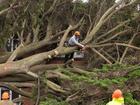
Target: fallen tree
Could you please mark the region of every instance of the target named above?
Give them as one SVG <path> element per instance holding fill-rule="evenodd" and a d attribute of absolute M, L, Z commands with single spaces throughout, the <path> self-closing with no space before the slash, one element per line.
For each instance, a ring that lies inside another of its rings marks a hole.
<path fill-rule="evenodd" d="M 12 52 L 7 52 L 0 57 L 0 73 L 1 81 L 35 81 L 39 78 L 38 71 L 42 74 L 46 71 L 47 75 L 47 79 L 57 78 L 62 79 L 66 79 L 70 80 L 71 78 L 61 72 L 57 71 L 58 69 L 63 67 L 63 63 L 62 65 L 51 64 L 51 65 L 43 62 L 49 60 L 53 60 L 53 58 L 73 52 L 79 48 L 77 47 L 67 47 L 64 45 L 69 36 L 73 30 L 79 30 L 85 34 L 81 43 L 89 47 L 87 47 L 86 51 L 91 54 L 93 59 L 97 55 L 107 63 L 111 65 L 115 62 L 119 62 L 122 63 L 125 56 L 129 48 L 136 50 L 140 50 L 140 48 L 131 44 L 136 36 L 139 35 L 139 25 L 131 26 L 130 23 L 139 20 L 139 15 L 126 19 L 122 15 L 123 20 L 118 20 L 121 16 L 119 13 L 131 9 L 134 4 L 135 6 L 138 0 L 134 0 L 124 3 L 126 4 L 118 9 L 117 8 L 122 4 L 118 3 L 113 3 L 107 6 L 109 8 L 104 8 L 107 2 L 108 1 L 102 0 L 99 1 L 105 1 L 101 3 L 97 1 L 90 1 L 86 4 L 83 3 L 73 2 L 70 0 L 65 0 L 63 1 L 59 0 L 47 1 L 43 0 L 34 2 L 32 1 L 26 1 L 18 0 L 14 3 L 8 8 L 0 12 L 0 16 L 4 15 L 6 19 L 5 20 L 5 26 L 2 26 L 5 28 L 1 33 L 1 35 L 7 34 L 11 34 L 11 29 L 13 34 L 16 34 L 20 40 L 20 45 Z M 110 55 L 110 58 L 99 51 L 104 48 L 104 53 L 106 50 L 106 54 L 109 56 L 107 47 L 112 48 L 109 46 L 122 46 L 126 49 L 122 52 L 117 49 L 116 54 L 123 53 L 121 58 L 114 56 Z M 46 83 L 48 87 L 52 89 L 53 91 L 58 92 L 65 94 L 68 92 L 56 83 L 52 83 L 54 82 L 49 80 Z M 79 13 L 77 17 L 74 9 L 77 8 L 75 5 L 82 5 L 84 9 L 86 5 L 90 5 L 88 9 L 93 10 L 98 13 L 96 15 L 86 11 Z M 90 74 L 90 72 L 76 68 L 70 68 L 70 71 L 76 73 L 85 75 Z M 12 26 L 9 25 L 8 20 L 10 14 L 12 18 L 16 18 L 15 21 L 12 21 Z M 68 97 L 66 101 L 74 100 L 70 98 L 74 98 L 78 96 L 75 96 L 81 92 L 79 92 Z M 32 96 L 25 93 L 27 92 L 16 91 L 20 94 L 28 97 Z M 14 9 L 14 15 L 17 15 L 17 18 L 8 12 L 11 8 Z M 131 34 L 133 34 L 132 38 L 127 37 L 125 41 L 122 37 L 127 35 L 131 37 Z M 97 5 L 98 10 L 92 8 L 93 3 Z M 96 78 L 99 77 L 106 77 L 101 74 L 97 74 Z M 120 75 L 118 76 L 125 76 L 128 71 Z M 65 17 L 61 16 L 62 12 L 67 15 Z M 14 7 L 19 6 L 19 11 Z M 118 18 L 114 19 L 114 16 L 118 16 Z M 8 88 L 11 85 L 7 84 Z M 70 6 L 74 7 L 72 10 Z M 1 83 L 3 87 L 5 84 Z M 37 8 L 40 8 L 37 12 Z M 14 6 L 18 3 L 19 5 Z M 129 38 L 131 40 L 128 42 Z M 6 30 L 8 27 L 8 31 Z M 112 75 L 112 71 L 110 74 Z M 107 29 L 104 28 L 107 27 Z M 22 78 L 19 77 L 22 76 Z M 15 90 L 11 88 L 10 89 Z"/>

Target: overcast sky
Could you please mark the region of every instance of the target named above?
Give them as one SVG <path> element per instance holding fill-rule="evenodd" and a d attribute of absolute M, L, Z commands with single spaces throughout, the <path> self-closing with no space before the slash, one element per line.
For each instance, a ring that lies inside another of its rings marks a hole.
<path fill-rule="evenodd" d="M 83 2 L 87 2 L 89 0 L 83 0 Z"/>

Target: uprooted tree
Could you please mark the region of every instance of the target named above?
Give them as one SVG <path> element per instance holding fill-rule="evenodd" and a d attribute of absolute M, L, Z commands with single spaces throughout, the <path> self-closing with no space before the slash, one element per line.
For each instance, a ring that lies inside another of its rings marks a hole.
<path fill-rule="evenodd" d="M 140 1 L 134 0 L 124 1 L 116 3 L 112 0 L 91 0 L 87 3 L 82 3 L 82 1 L 62 0 L 23 0 L 1 0 L 0 9 L 0 31 L 0 42 L 2 47 L 7 39 L 12 35 L 17 35 L 20 40 L 20 44 L 15 51 L 11 52 L 7 52 L 3 50 L 0 57 L 0 75 L 2 83 L 0 84 L 3 86 L 7 86 L 11 89 L 15 90 L 22 95 L 28 97 L 32 97 L 32 94 L 20 90 L 15 86 L 19 85 L 17 83 L 10 85 L 12 84 L 8 82 L 27 81 L 34 81 L 47 71 L 47 86 L 54 91 L 63 93 L 64 94 L 69 93 L 69 91 L 64 89 L 60 86 L 52 81 L 49 81 L 49 78 L 58 77 L 56 78 L 70 79 L 70 77 L 65 75 L 60 71 L 56 70 L 63 67 L 63 65 L 53 64 L 47 64 L 43 61 L 52 60 L 54 57 L 67 54 L 72 52 L 78 49 L 77 47 L 65 47 L 64 43 L 75 30 L 79 30 L 82 34 L 83 39 L 81 43 L 90 47 L 86 50 L 88 60 L 88 67 L 94 66 L 101 61 L 102 63 L 106 63 L 110 65 L 114 63 L 118 63 L 123 64 L 128 51 L 133 52 L 140 50 L 139 45 L 137 41 L 140 29 L 138 22 L 140 21 L 139 12 L 136 7 Z M 80 74 L 90 74 L 90 72 L 85 71 L 78 68 L 70 68 L 72 73 L 73 72 Z M 77 92 L 67 98 L 67 101 L 75 100 L 76 95 L 78 96 L 81 92 Z M 129 70 L 119 75 L 125 76 L 130 71 Z M 99 78 L 103 74 L 99 74 L 95 77 Z M 104 91 L 98 88 L 97 87 L 97 92 Z M 34 85 L 29 83 L 25 84 L 25 86 L 30 85 Z M 89 96 L 96 95 L 91 93 Z M 108 73 L 107 77 L 111 76 Z"/>

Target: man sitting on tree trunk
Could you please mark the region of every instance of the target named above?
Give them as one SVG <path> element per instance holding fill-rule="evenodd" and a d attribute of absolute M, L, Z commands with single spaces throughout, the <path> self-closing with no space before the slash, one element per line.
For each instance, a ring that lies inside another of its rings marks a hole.
<path fill-rule="evenodd" d="M 78 46 L 79 49 L 84 50 L 85 50 L 85 46 L 84 45 L 79 43 L 80 33 L 79 31 L 75 31 L 74 35 L 68 40 L 68 46 L 71 47 Z M 70 61 L 74 61 L 73 56 L 74 58 L 74 52 L 70 53 L 65 55 L 65 59 L 64 63 L 66 64 L 68 62 L 66 61 L 72 60 Z M 72 67 L 71 63 L 69 63 L 69 66 Z M 64 66 L 66 67 L 66 65 Z"/>

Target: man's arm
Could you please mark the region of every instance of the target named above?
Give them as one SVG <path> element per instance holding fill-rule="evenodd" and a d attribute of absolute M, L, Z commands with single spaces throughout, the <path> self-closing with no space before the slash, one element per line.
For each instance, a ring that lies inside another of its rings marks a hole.
<path fill-rule="evenodd" d="M 74 44 L 82 48 L 85 48 L 83 47 L 85 46 L 80 43 L 74 38 L 72 39 L 74 43 Z"/>

